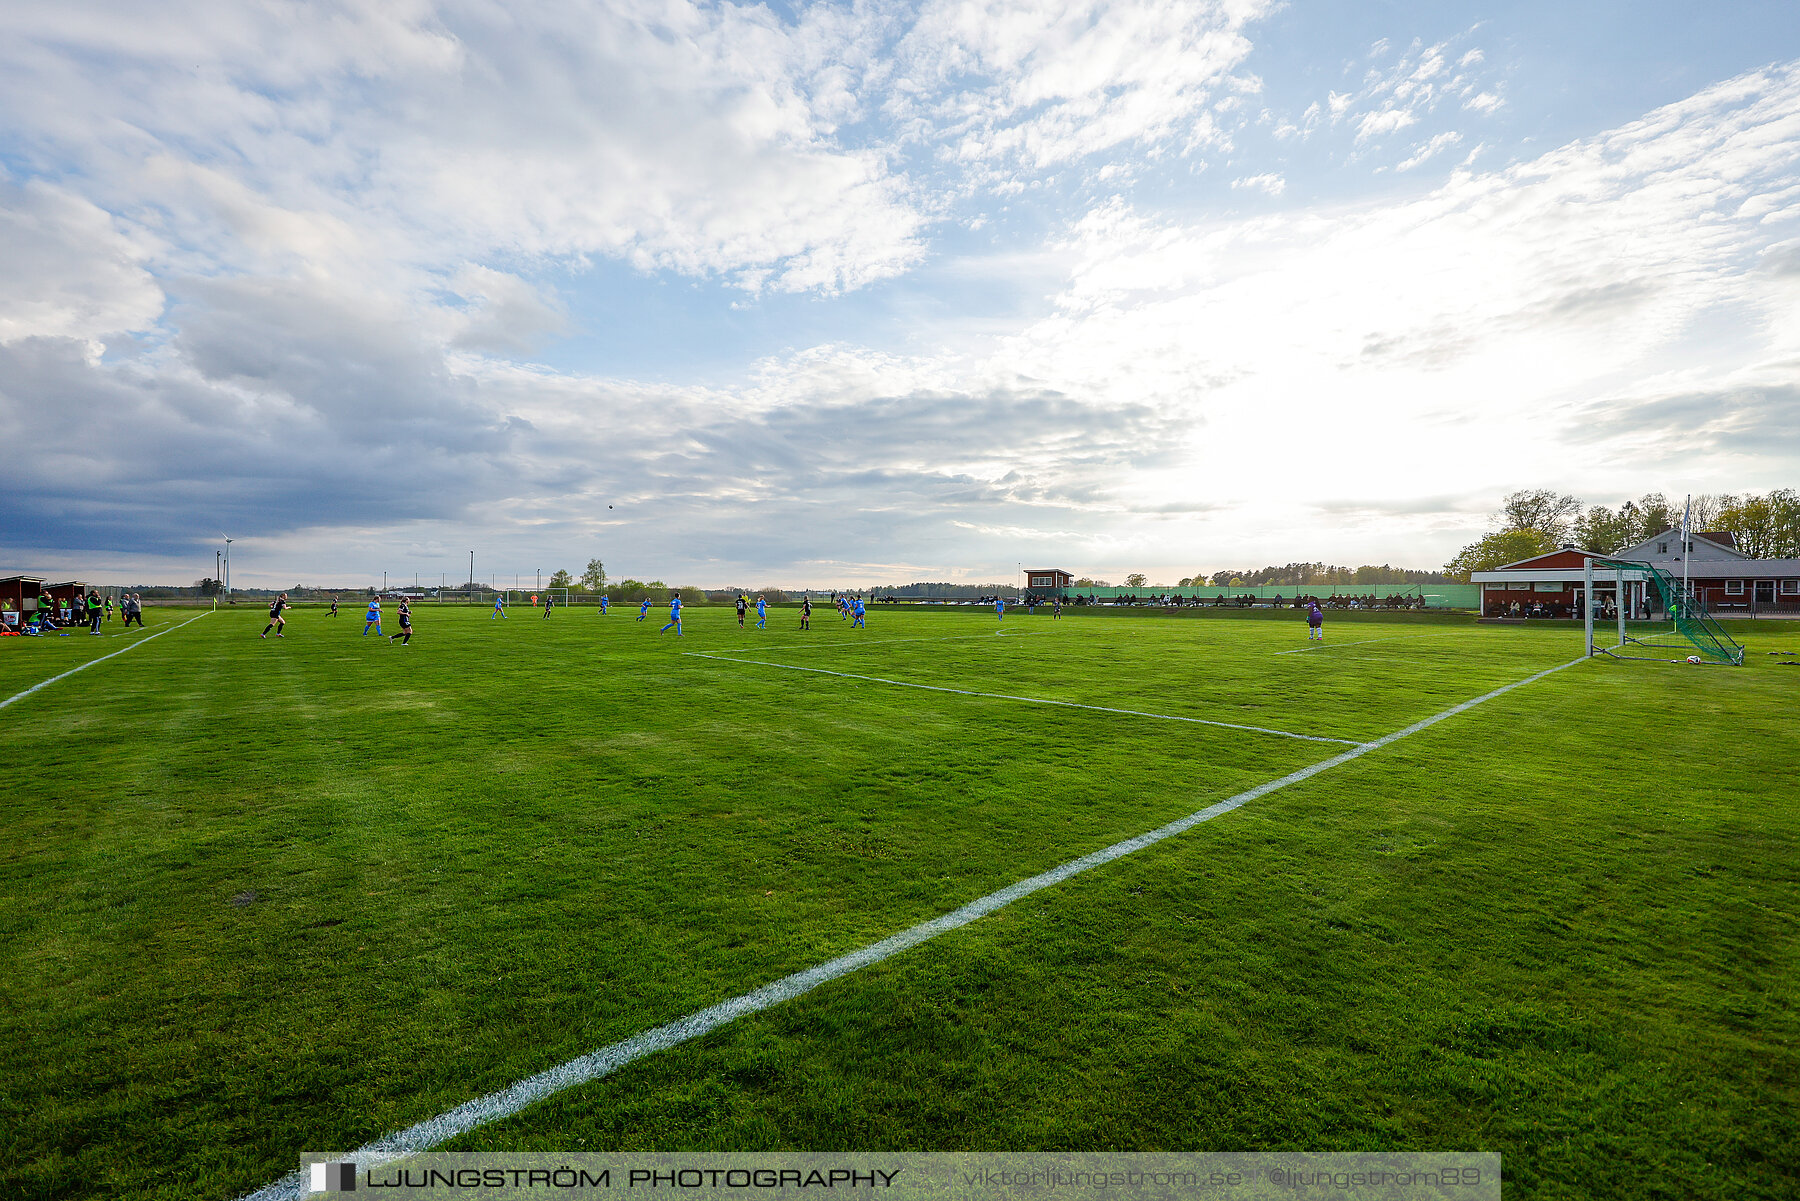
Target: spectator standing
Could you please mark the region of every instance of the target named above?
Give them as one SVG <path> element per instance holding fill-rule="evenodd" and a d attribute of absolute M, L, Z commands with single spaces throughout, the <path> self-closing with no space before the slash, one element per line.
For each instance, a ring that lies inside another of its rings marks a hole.
<path fill-rule="evenodd" d="M 101 626 L 103 622 L 105 613 L 103 601 L 95 590 L 90 589 L 85 600 L 86 614 L 92 635 L 101 636 Z"/>

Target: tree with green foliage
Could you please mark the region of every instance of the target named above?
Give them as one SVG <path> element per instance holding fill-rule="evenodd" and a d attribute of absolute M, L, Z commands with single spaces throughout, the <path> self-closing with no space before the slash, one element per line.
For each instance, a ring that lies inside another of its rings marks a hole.
<path fill-rule="evenodd" d="M 1124 583 L 1126 587 L 1135 588 L 1145 587 L 1148 578 L 1142 573 L 1132 573 L 1125 576 Z"/>
<path fill-rule="evenodd" d="M 1560 543 L 1538 530 L 1503 530 L 1487 534 L 1476 543 L 1467 545 L 1445 565 L 1445 572 L 1456 582 L 1468 582 L 1472 571 L 1493 569 L 1555 550 Z"/>
<path fill-rule="evenodd" d="M 596 558 L 589 560 L 586 569 L 580 578 L 581 587 L 592 592 L 599 592 L 606 586 L 607 578 L 602 561 Z"/>
<path fill-rule="evenodd" d="M 1550 539 L 1553 546 L 1568 539 L 1573 521 L 1581 514 L 1581 500 L 1571 495 L 1559 494 L 1548 488 L 1517 491 L 1504 498 L 1499 515 L 1500 531 L 1535 531 Z"/>
<path fill-rule="evenodd" d="M 1648 536 L 1642 529 L 1638 510 L 1630 501 L 1616 511 L 1602 505 L 1594 505 L 1573 521 L 1572 541 L 1584 549 L 1604 554 L 1616 554 Z"/>
<path fill-rule="evenodd" d="M 1445 567 L 1446 573 L 1459 582 L 1467 582 L 1472 571 L 1492 569 L 1554 550 L 1570 539 L 1573 525 L 1582 514 L 1581 501 L 1574 496 L 1543 489 L 1520 490 L 1505 497 L 1496 518 L 1497 528 L 1476 543 L 1465 546 Z"/>
<path fill-rule="evenodd" d="M 549 583 L 550 588 L 570 588 L 573 584 L 573 579 L 567 570 L 559 569 L 553 575 Z"/>
<path fill-rule="evenodd" d="M 1748 494 L 1742 497 L 1724 496 L 1714 525 L 1732 533 L 1740 551 L 1754 559 L 1800 557 L 1800 494 L 1792 489 L 1778 489 L 1766 495 Z"/>
<path fill-rule="evenodd" d="M 1641 541 L 1659 533 L 1676 527 L 1680 523 L 1681 514 L 1672 508 L 1663 493 L 1646 493 L 1633 507 L 1628 501 L 1627 508 L 1635 507 L 1638 522 L 1637 541 Z"/>

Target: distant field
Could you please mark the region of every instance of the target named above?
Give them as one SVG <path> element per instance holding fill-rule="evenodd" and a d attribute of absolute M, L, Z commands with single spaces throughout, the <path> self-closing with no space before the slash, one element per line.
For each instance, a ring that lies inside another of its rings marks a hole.
<path fill-rule="evenodd" d="M 1325 646 L 1309 645 L 1297 616 L 1009 615 L 1002 627 L 986 609 L 872 610 L 865 632 L 820 609 L 808 634 L 781 608 L 766 631 L 740 630 L 728 609 L 694 610 L 680 641 L 625 606 L 536 612 L 422 605 L 411 647 L 363 637 L 360 608 L 297 610 L 285 641 L 257 640 L 264 612 L 154 611 L 143 635 L 0 640 L 0 700 L 87 661 L 161 635 L 0 710 L 0 1196 L 230 1199 L 293 1171 L 300 1150 L 351 1149 L 569 1059 L 892 935 L 1025 878 L 1349 751 L 1580 656 L 1578 630 L 1477 625 L 1460 617 L 1330 619 Z M 1800 648 L 1800 626 L 1738 626 L 1751 651 L 1745 669 L 1593 661 L 1571 665 L 818 989 L 462 1136 L 449 1149 L 1473 1149 L 1504 1154 L 1508 1197 L 1785 1198 L 1800 1192 L 1800 732 L 1800 674 L 1766 652 Z"/>

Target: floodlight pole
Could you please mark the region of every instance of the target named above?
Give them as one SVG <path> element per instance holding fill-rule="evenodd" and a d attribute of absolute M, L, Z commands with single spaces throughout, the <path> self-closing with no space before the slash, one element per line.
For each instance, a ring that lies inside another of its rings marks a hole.
<path fill-rule="evenodd" d="M 1584 556 L 1584 626 L 1586 655 L 1590 657 L 1594 656 L 1594 580 L 1593 559 Z"/>
<path fill-rule="evenodd" d="M 224 557 L 224 578 L 223 582 L 227 603 L 231 603 L 231 589 L 229 577 L 230 556 L 230 546 L 233 540 L 228 537 L 224 539 L 225 544 Z"/>

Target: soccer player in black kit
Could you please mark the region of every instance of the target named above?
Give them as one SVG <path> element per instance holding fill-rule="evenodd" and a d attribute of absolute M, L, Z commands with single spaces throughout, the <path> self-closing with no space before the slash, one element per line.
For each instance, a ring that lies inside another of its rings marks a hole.
<path fill-rule="evenodd" d="M 803 597 L 800 618 L 800 628 L 804 630 L 810 630 L 810 619 L 812 611 L 812 604 L 809 593 Z"/>
<path fill-rule="evenodd" d="M 260 636 L 264 640 L 272 629 L 278 638 L 284 638 L 285 620 L 284 611 L 289 602 L 286 593 L 281 593 L 272 603 L 269 611 L 270 621 Z"/>
<path fill-rule="evenodd" d="M 387 640 L 391 643 L 396 637 L 400 638 L 403 646 L 409 644 L 412 632 L 410 607 L 406 599 L 402 598 L 399 605 L 398 616 L 400 631 L 395 635 L 389 635 Z"/>

